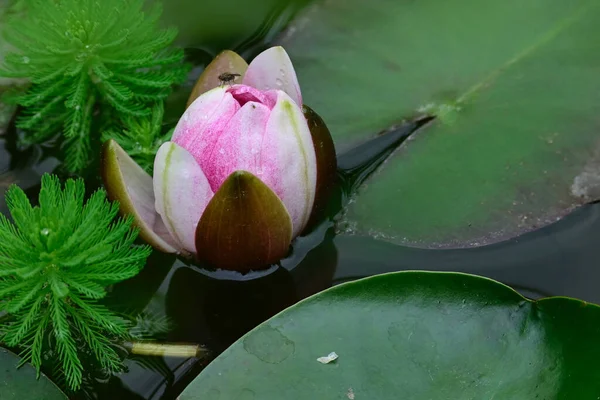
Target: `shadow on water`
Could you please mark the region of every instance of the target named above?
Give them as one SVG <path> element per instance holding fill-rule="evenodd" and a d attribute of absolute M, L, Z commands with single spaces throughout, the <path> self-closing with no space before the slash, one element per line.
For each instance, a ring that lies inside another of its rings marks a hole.
<path fill-rule="evenodd" d="M 597 287 L 600 280 L 600 269 L 592 267 L 600 255 L 600 202 L 581 207 L 565 218 L 551 225 L 504 242 L 478 248 L 441 250 L 428 250 L 399 246 L 366 237 L 341 235 L 335 238 L 334 242 L 340 258 L 334 279 L 335 284 L 374 274 L 408 270 L 456 271 L 486 276 L 509 285 L 528 297 L 566 296 L 579 298 L 591 302 L 600 303 L 600 292 Z"/>
<path fill-rule="evenodd" d="M 290 255 L 266 272 L 245 276 L 204 270 L 167 255 L 156 253 L 151 256 L 145 269 L 135 278 L 114 286 L 108 299 L 108 305 L 117 310 L 130 314 L 142 313 L 155 319 L 167 321 L 168 330 L 154 332 L 153 339 L 175 343 L 197 343 L 206 347 L 207 354 L 203 359 L 187 358 L 129 356 L 125 362 L 128 372 L 112 377 L 93 376 L 87 379 L 86 390 L 75 397 L 87 399 L 175 399 L 189 382 L 213 359 L 244 334 L 267 319 L 302 299 L 337 284 L 376 274 L 408 270 L 457 271 L 486 276 L 510 285 L 527 297 L 536 298 L 557 295 L 575 297 L 600 304 L 600 293 L 597 289 L 600 278 L 600 269 L 591 268 L 600 257 L 600 203 L 586 205 L 552 225 L 507 241 L 480 248 L 444 250 L 428 250 L 399 246 L 369 237 L 342 235 L 336 236 L 333 218 L 357 187 L 407 138 L 431 119 L 422 118 L 393 128 L 338 157 L 340 189 L 332 201 L 330 209 L 331 220 L 325 221 L 308 234 L 297 239 Z M 13 126 L 5 136 L 0 136 L 0 193 L 13 183 L 21 185 L 32 200 L 36 198 L 41 174 L 55 170 L 58 164 L 50 148 L 38 147 L 19 149 L 16 143 L 17 133 Z M 277 9 L 254 35 L 240 44 L 244 55 L 251 57 L 267 43 L 275 26 L 288 18 L 289 9 Z M 198 74 L 213 55 L 190 51 L 188 57 L 196 62 Z M 8 212 L 0 196 L 0 213 Z"/>

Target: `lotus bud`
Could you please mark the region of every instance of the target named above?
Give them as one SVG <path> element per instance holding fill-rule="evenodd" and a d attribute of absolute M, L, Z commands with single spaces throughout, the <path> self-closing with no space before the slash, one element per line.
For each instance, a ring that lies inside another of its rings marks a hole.
<path fill-rule="evenodd" d="M 331 187 L 336 168 L 335 152 L 330 135 L 321 119 L 307 107 L 303 107 L 300 89 L 291 61 L 282 47 L 272 47 L 259 55 L 247 66 L 240 56 L 230 51 L 221 53 L 205 70 L 191 94 L 189 106 L 176 126 L 172 138 L 159 149 L 155 161 L 152 193 L 148 195 L 148 177 L 135 168 L 114 142 L 106 144 L 104 174 L 108 192 L 128 206 L 127 210 L 136 217 L 144 238 L 160 250 L 177 252 L 195 257 L 216 267 L 244 272 L 265 268 L 286 256 L 293 239 L 314 223 L 315 217 Z M 155 212 L 148 213 L 148 203 L 153 194 Z M 136 210 L 135 204 L 142 206 L 143 212 Z M 229 82 L 222 81 L 226 72 Z M 242 82 L 231 82 L 238 77 Z"/>

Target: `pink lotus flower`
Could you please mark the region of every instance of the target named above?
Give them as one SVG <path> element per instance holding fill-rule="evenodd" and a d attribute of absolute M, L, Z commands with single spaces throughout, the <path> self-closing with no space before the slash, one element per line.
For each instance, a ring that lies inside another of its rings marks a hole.
<path fill-rule="evenodd" d="M 282 47 L 273 47 L 259 54 L 248 67 L 234 52 L 222 52 L 205 70 L 192 94 L 196 99 L 190 104 L 177 125 L 170 142 L 163 144 L 156 155 L 153 182 L 156 215 L 142 214 L 139 206 L 133 205 L 144 233 L 161 249 L 195 256 L 218 267 L 243 271 L 265 267 L 285 256 L 292 240 L 306 228 L 315 208 L 315 196 L 322 198 L 335 171 L 335 155 L 330 135 L 319 117 L 302 104 L 301 92 L 292 63 Z M 223 72 L 240 74 L 241 84 L 224 84 L 216 78 Z M 135 190 L 128 189 L 129 198 L 135 197 Z M 110 182 L 106 185 L 111 193 Z M 125 173 L 120 176 L 126 181 Z"/>

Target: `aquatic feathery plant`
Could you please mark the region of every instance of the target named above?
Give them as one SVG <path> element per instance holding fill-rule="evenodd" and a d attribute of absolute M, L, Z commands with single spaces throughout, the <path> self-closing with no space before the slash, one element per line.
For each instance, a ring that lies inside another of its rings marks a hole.
<path fill-rule="evenodd" d="M 30 362 L 39 371 L 42 365 L 42 352 L 49 349 L 57 358 L 68 387 L 75 390 L 81 386 L 83 367 L 80 355 L 84 352 L 91 355 L 104 370 L 111 372 L 122 369 L 121 360 L 114 346 L 115 341 L 129 338 L 130 323 L 98 302 L 107 295 L 106 286 L 131 278 L 139 273 L 151 251 L 148 246 L 133 245 L 139 232 L 131 227 L 132 219 L 116 219 L 119 208 L 118 203 L 107 201 L 105 190 L 98 190 L 84 203 L 85 188 L 82 180 L 67 180 L 63 190 L 57 177 L 45 174 L 42 178 L 39 206 L 33 207 L 23 191 L 13 184 L 6 193 L 6 201 L 14 223 L 0 213 L 0 314 L 5 314 L 0 323 L 0 341 L 7 346 L 22 348 L 22 363 Z"/>
<path fill-rule="evenodd" d="M 27 12 L 8 20 L 4 35 L 15 50 L 6 55 L 0 76 L 30 79 L 31 85 L 25 93 L 15 95 L 15 101 L 24 108 L 17 119 L 17 126 L 27 132 L 25 140 L 29 143 L 44 141 L 62 131 L 64 135 L 64 163 L 69 172 L 80 172 L 89 164 L 92 141 L 100 139 L 91 137 L 92 126 L 107 126 L 106 121 L 121 121 L 136 117 L 150 117 L 155 104 L 160 104 L 170 94 L 172 85 L 184 81 L 189 68 L 183 61 L 183 50 L 169 48 L 177 34 L 175 29 L 160 29 L 157 22 L 161 13 L 160 3 L 155 3 L 148 12 L 143 11 L 144 0 L 28 0 Z"/>
<path fill-rule="evenodd" d="M 153 108 L 151 117 L 142 117 L 128 116 L 123 119 L 120 126 L 113 125 L 102 133 L 102 142 L 113 139 L 147 172 L 152 175 L 156 153 L 161 145 L 172 138 L 173 128 L 162 134 L 162 125 L 164 113 L 164 107 L 162 103 L 156 103 Z"/>

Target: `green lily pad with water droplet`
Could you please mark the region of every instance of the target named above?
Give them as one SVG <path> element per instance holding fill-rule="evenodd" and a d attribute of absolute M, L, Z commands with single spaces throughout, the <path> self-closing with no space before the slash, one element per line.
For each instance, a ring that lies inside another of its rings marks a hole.
<path fill-rule="evenodd" d="M 23 400 L 27 399 L 44 400 L 66 400 L 67 396 L 43 374 L 39 378 L 36 378 L 36 371 L 29 363 L 18 369 L 16 368 L 20 360 L 18 356 L 5 349 L 0 348 L 0 398 L 3 400 Z"/>
<path fill-rule="evenodd" d="M 337 286 L 292 306 L 244 336 L 210 364 L 182 394 L 180 400 L 254 399 L 269 400 L 292 399 L 347 399 L 350 393 L 357 399 L 398 400 L 456 400 L 507 399 L 516 400 L 553 399 L 557 400 L 596 399 L 600 394 L 600 307 L 569 298 L 549 298 L 536 301 L 527 300 L 509 287 L 489 279 L 465 274 L 408 271 L 377 276 Z M 326 365 L 317 360 L 333 352 L 339 357 Z"/>

